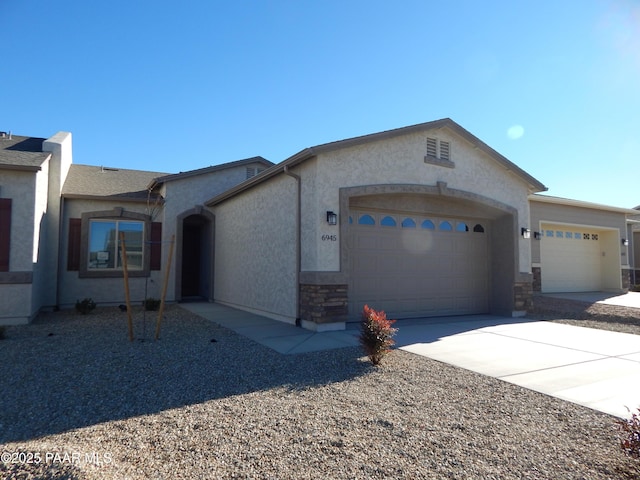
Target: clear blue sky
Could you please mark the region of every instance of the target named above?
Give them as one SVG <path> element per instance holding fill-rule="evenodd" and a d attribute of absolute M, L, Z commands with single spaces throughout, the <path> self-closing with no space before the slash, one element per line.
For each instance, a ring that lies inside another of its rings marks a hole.
<path fill-rule="evenodd" d="M 183 171 L 259 155 L 277 163 L 308 146 L 449 117 L 550 187 L 548 194 L 623 207 L 640 206 L 640 0 L 435 1 L 431 0 L 214 1 L 204 0 L 166 1 L 0 0 L 0 129 L 20 135 L 47 137 L 61 130 L 73 132 L 74 163 L 171 172 Z"/>

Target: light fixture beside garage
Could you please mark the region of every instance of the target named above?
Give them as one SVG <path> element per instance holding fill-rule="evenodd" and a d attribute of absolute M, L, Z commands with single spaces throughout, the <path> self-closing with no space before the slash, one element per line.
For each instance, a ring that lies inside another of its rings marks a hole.
<path fill-rule="evenodd" d="M 622 245 L 626 247 L 630 244 L 629 243 L 628 239 L 622 238 L 621 241 Z"/>
<path fill-rule="evenodd" d="M 542 233 L 537 231 L 535 231 L 534 234 L 534 239 L 539 240 L 542 238 Z"/>
<path fill-rule="evenodd" d="M 531 230 L 528 228 L 523 228 L 525 227 L 521 228 L 521 234 L 524 239 L 529 239 L 531 236 Z"/>
<path fill-rule="evenodd" d="M 326 219 L 328 224 L 331 225 L 337 225 L 337 214 L 332 211 L 327 211 L 326 214 Z"/>

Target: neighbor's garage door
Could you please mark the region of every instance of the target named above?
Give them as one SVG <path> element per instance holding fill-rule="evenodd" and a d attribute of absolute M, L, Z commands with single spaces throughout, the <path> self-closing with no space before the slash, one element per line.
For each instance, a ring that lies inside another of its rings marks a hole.
<path fill-rule="evenodd" d="M 541 249 L 541 292 L 580 292 L 597 291 L 602 288 L 601 257 L 600 234 L 596 231 L 571 227 L 548 225 L 543 225 L 540 249 Z"/>
<path fill-rule="evenodd" d="M 488 313 L 489 270 L 487 221 L 471 221 L 448 218 L 400 215 L 389 212 L 352 212 L 349 221 L 349 259 L 350 269 L 349 296 L 350 314 L 358 316 L 365 304 L 384 311 L 392 318 Z"/>

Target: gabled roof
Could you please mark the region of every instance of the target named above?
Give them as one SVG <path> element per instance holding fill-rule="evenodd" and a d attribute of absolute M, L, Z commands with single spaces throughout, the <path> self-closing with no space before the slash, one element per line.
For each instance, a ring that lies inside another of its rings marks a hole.
<path fill-rule="evenodd" d="M 260 156 L 256 156 L 250 158 L 207 167 L 175 174 L 171 174 L 155 178 L 153 180 L 148 186 L 150 190 L 164 183 L 209 173 L 235 167 L 247 165 L 255 163 L 259 163 L 268 168 L 274 165 L 272 162 Z"/>
<path fill-rule="evenodd" d="M 42 151 L 42 146 L 45 139 L 41 138 L 11 135 L 11 139 L 7 136 L 0 136 L 0 169 L 5 169 L 27 171 L 40 171 L 42 165 L 51 155 L 51 153 Z"/>
<path fill-rule="evenodd" d="M 217 196 L 206 202 L 206 206 L 213 206 L 222 202 L 288 169 L 320 154 L 382 140 L 389 139 L 408 134 L 436 129 L 448 128 L 488 155 L 507 170 L 512 172 L 528 184 L 532 192 L 546 191 L 547 187 L 502 155 L 448 117 L 438 120 L 419 124 L 323 144 L 305 149 L 299 152 L 280 163 L 256 176 Z"/>
<path fill-rule="evenodd" d="M 86 198 L 113 199 L 129 201 L 146 201 L 149 194 L 148 185 L 155 178 L 167 175 L 166 173 L 155 172 L 72 164 L 63 187 L 62 194 L 64 198 Z"/>

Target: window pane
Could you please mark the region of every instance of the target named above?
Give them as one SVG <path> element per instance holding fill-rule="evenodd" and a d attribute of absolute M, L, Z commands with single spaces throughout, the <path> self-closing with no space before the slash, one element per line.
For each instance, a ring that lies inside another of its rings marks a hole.
<path fill-rule="evenodd" d="M 453 228 L 450 222 L 446 221 L 442 221 L 439 225 L 439 229 L 443 231 L 452 231 L 453 229 Z"/>
<path fill-rule="evenodd" d="M 428 220 L 424 220 L 421 225 L 421 228 L 426 229 L 433 230 L 435 229 L 435 225 L 434 224 L 431 220 L 427 219 Z"/>
<path fill-rule="evenodd" d="M 465 222 L 458 222 L 456 226 L 456 231 L 461 232 L 465 232 L 469 231 L 469 229 Z"/>
<path fill-rule="evenodd" d="M 414 220 L 411 218 L 405 218 L 402 222 L 401 226 L 403 227 L 401 228 L 416 228 L 416 224 Z"/>
<path fill-rule="evenodd" d="M 127 267 L 131 270 L 141 270 L 143 266 L 143 224 L 140 222 L 119 222 L 118 227 L 120 232 L 124 232 L 124 236 L 127 255 Z M 118 267 L 123 268 L 119 261 Z"/>
<path fill-rule="evenodd" d="M 93 269 L 97 269 L 114 268 L 116 237 L 116 222 L 94 221 L 90 222 L 88 268 Z"/>
<path fill-rule="evenodd" d="M 358 220 L 358 224 L 363 225 L 375 225 L 375 221 L 371 215 L 365 214 L 363 216 L 362 214 Z"/>
<path fill-rule="evenodd" d="M 394 218 L 389 216 L 385 216 L 380 222 L 382 226 L 387 226 L 394 227 L 396 226 L 396 222 Z"/>

